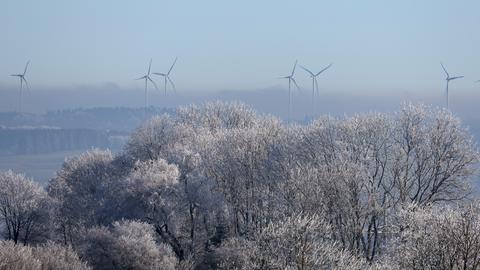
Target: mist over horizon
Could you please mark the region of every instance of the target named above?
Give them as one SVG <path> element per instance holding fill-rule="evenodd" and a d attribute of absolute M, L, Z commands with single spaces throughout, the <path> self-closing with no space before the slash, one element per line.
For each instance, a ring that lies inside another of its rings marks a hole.
<path fill-rule="evenodd" d="M 325 90 L 320 89 L 320 95 L 317 100 L 314 114 L 312 105 L 311 90 L 306 87 L 298 91 L 294 89 L 292 96 L 292 109 L 291 120 L 303 122 L 321 115 L 329 115 L 337 117 L 372 112 L 393 112 L 399 109 L 403 103 L 413 103 L 442 108 L 446 105 L 443 90 L 417 91 L 374 91 L 356 92 Z M 24 96 L 24 112 L 36 114 L 66 110 L 100 108 L 129 108 L 143 110 L 144 106 L 144 92 L 141 88 L 125 89 L 111 84 L 104 86 L 83 86 L 60 88 L 31 89 Z M 163 90 L 148 89 L 149 106 L 173 110 L 179 106 L 198 105 L 211 101 L 242 102 L 252 107 L 260 113 L 272 115 L 288 121 L 288 90 L 280 85 L 256 90 L 224 90 L 208 91 L 180 90 L 173 92 L 170 88 L 165 97 Z M 480 108 L 476 103 L 480 98 L 480 89 L 457 89 L 453 83 L 450 90 L 450 110 L 461 119 L 463 123 L 473 134 L 476 138 L 480 138 Z M 18 110 L 18 89 L 0 85 L 0 112 L 14 112 Z M 138 125 L 146 119 L 139 119 Z"/>
<path fill-rule="evenodd" d="M 144 90 L 140 87 L 124 88 L 112 83 L 108 83 L 101 85 L 75 85 L 64 87 L 38 87 L 25 91 L 23 100 L 25 113 L 42 114 L 51 111 L 87 108 L 115 108 L 119 107 L 138 108 L 144 108 Z M 337 89 L 323 89 L 320 84 L 319 95 L 316 99 L 316 115 L 327 114 L 338 116 L 377 111 L 382 112 L 397 110 L 404 102 L 421 103 L 429 106 L 440 107 L 445 107 L 445 94 L 442 88 L 426 90 L 407 90 L 391 88 L 383 91 L 377 90 L 368 90 L 352 91 Z M 218 100 L 225 101 L 239 101 L 251 106 L 260 112 L 274 115 L 286 119 L 288 114 L 288 89 L 283 86 L 284 80 L 279 80 L 279 84 L 268 87 L 255 89 L 241 89 L 233 87 L 224 89 L 209 90 L 205 89 L 183 89 L 175 91 L 169 88 L 165 96 L 163 88 L 155 89 L 149 85 L 148 94 L 148 100 L 149 106 L 172 109 L 176 107 Z M 480 84 L 475 87 L 464 88 L 456 87 L 455 82 L 450 87 L 450 108 L 454 114 L 467 119 L 473 118 L 480 110 L 476 104 L 476 100 L 480 100 Z M 292 119 L 302 120 L 312 115 L 312 88 L 303 83 L 300 90 L 292 89 Z M 12 85 L 0 84 L 0 112 L 18 112 L 18 86 Z"/>

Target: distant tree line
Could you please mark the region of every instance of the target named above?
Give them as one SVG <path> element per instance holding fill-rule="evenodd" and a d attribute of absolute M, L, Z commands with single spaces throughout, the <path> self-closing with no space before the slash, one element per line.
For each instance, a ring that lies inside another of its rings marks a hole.
<path fill-rule="evenodd" d="M 470 180 L 478 165 L 479 153 L 470 135 L 450 112 L 417 105 L 406 104 L 395 114 L 366 114 L 342 118 L 322 117 L 306 125 L 285 125 L 274 117 L 259 115 L 243 104 L 209 103 L 201 107 L 193 106 L 179 108 L 174 115 L 165 114 L 153 117 L 134 132 L 122 152 L 114 156 L 110 151 L 92 150 L 66 161 L 45 189 L 23 176 L 9 171 L 0 173 L 0 217 L 5 240 L 0 242 L 0 269 L 480 269 L 480 207 L 471 195 Z"/>

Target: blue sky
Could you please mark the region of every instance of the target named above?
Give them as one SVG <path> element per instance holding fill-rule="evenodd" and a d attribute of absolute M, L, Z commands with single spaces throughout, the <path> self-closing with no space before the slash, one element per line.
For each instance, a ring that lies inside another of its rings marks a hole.
<path fill-rule="evenodd" d="M 288 74 L 295 59 L 314 70 L 318 70 L 332 61 L 335 65 L 319 80 L 320 86 L 328 91 L 425 91 L 444 88 L 440 61 L 444 61 L 451 74 L 465 75 L 466 79 L 454 82 L 459 89 L 480 89 L 473 81 L 480 79 L 480 1 L 411 0 L 397 1 L 374 0 L 296 1 L 267 0 L 221 1 L 114 1 L 16 0 L 0 2 L 0 84 L 12 84 L 18 83 L 7 75 L 22 71 L 25 62 L 31 58 L 31 68 L 28 75 L 32 88 L 36 85 L 59 87 L 77 85 L 100 85 L 113 83 L 123 88 L 142 88 L 141 82 L 132 80 L 144 74 L 149 59 L 153 58 L 152 71 L 165 72 L 176 55 L 180 58 L 172 76 L 179 89 L 257 89 L 286 84 L 276 78 Z M 304 73 L 298 72 L 299 81 L 307 87 L 309 82 Z"/>

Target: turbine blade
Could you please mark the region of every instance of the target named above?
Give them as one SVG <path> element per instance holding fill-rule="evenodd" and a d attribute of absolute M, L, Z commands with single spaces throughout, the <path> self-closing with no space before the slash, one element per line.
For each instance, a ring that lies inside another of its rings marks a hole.
<path fill-rule="evenodd" d="M 450 77 L 449 74 L 446 69 L 442 62 L 441 61 L 441 65 L 443 69 L 447 76 L 448 79 Z"/>
<path fill-rule="evenodd" d="M 24 81 L 27 88 L 28 89 L 29 89 L 29 85 L 27 80 L 23 77 L 22 78 L 23 82 Z"/>
<path fill-rule="evenodd" d="M 293 76 L 298 62 L 298 60 L 296 60 L 292 70 L 292 72 L 290 76 Z"/>
<path fill-rule="evenodd" d="M 28 81 L 24 78 L 22 78 L 25 83 L 26 88 L 25 88 L 30 95 L 30 87 Z"/>
<path fill-rule="evenodd" d="M 290 78 L 291 81 L 293 82 L 297 89 L 298 90 L 300 91 L 300 88 L 297 83 L 295 79 L 294 78 Z"/>
<path fill-rule="evenodd" d="M 153 73 L 152 74 L 161 76 L 165 76 L 168 74 L 160 73 Z"/>
<path fill-rule="evenodd" d="M 312 72 L 308 69 L 301 65 L 299 65 L 301 68 L 307 72 L 312 76 L 314 76 L 313 72 Z"/>
<path fill-rule="evenodd" d="M 459 78 L 464 78 L 464 76 L 458 76 L 450 78 L 450 80 L 461 79 Z"/>
<path fill-rule="evenodd" d="M 149 66 L 148 70 L 147 75 L 150 75 L 151 66 L 152 62 L 152 59 L 150 59 Z"/>
<path fill-rule="evenodd" d="M 176 92 L 176 88 L 174 83 L 173 82 L 170 78 L 170 77 L 167 76 L 167 78 L 171 85 L 174 91 Z"/>
<path fill-rule="evenodd" d="M 146 79 L 147 76 L 143 76 L 141 77 L 134 80 L 137 80 Z"/>
<path fill-rule="evenodd" d="M 157 84 L 149 77 L 147 75 L 146 79 L 147 79 L 153 84 L 157 91 L 158 89 Z"/>
<path fill-rule="evenodd" d="M 10 76 L 22 77 L 24 75 L 20 74 L 11 74 Z"/>
<path fill-rule="evenodd" d="M 169 75 L 175 65 L 177 61 L 178 57 L 176 57 L 172 65 L 167 73 L 167 75 Z"/>
<path fill-rule="evenodd" d="M 329 64 L 329 65 L 317 73 L 315 76 L 318 76 L 319 75 L 328 69 L 334 64 L 332 63 Z"/>
<path fill-rule="evenodd" d="M 25 75 L 27 71 L 28 65 L 29 67 L 30 60 L 28 60 L 24 69 L 24 71 L 23 75 Z"/>

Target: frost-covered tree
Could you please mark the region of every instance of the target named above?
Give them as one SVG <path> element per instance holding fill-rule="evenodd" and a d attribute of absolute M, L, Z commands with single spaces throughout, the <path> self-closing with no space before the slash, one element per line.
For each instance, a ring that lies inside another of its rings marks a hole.
<path fill-rule="evenodd" d="M 35 247 L 21 245 L 17 245 L 12 241 L 0 241 L 0 269 L 17 270 L 41 270 L 45 269 L 54 270 L 86 270 L 91 269 L 85 262 L 81 261 L 71 247 L 67 247 L 49 242 L 45 244 Z"/>
<path fill-rule="evenodd" d="M 79 232 L 82 228 L 109 223 L 112 210 L 108 204 L 110 195 L 116 194 L 115 185 L 111 184 L 114 168 L 111 164 L 113 157 L 110 151 L 105 151 L 94 149 L 73 158 L 66 160 L 62 167 L 50 181 L 47 187 L 48 193 L 55 200 L 56 210 L 55 221 L 64 244 L 68 243 L 74 245 Z"/>
<path fill-rule="evenodd" d="M 224 213 L 223 200 L 220 194 L 213 192 L 215 182 L 206 176 L 203 169 L 205 149 L 214 141 L 217 136 L 225 130 L 231 130 L 251 126 L 256 120 L 254 111 L 241 104 L 226 104 L 217 102 L 207 104 L 201 107 L 191 106 L 178 109 L 174 116 L 165 115 L 153 118 L 137 130 L 132 136 L 126 148 L 126 154 L 134 163 L 138 161 L 156 160 L 160 158 L 177 165 L 179 170 L 178 184 L 171 189 L 170 196 L 175 196 L 175 218 L 178 222 L 160 223 L 156 230 L 165 241 L 171 243 L 176 254 L 181 258 L 185 257 L 187 253 L 195 255 L 202 252 L 208 239 L 218 235 L 216 229 L 216 220 L 220 213 Z M 183 238 L 188 240 L 179 241 Z"/>
<path fill-rule="evenodd" d="M 235 102 L 231 103 L 226 103 L 218 101 L 206 103 L 202 106 L 197 106 L 193 105 L 179 108 L 176 113 L 177 117 L 183 124 L 193 127 L 198 130 L 204 130 L 210 133 L 215 133 L 218 131 L 236 129 L 250 128 L 256 125 L 258 117 L 257 113 L 251 108 L 244 104 Z"/>
<path fill-rule="evenodd" d="M 44 235 L 49 228 L 45 227 L 50 218 L 49 207 L 50 201 L 45 191 L 36 183 L 21 174 L 17 174 L 11 171 L 0 172 L 0 218 L 3 224 L 3 233 L 7 240 L 11 240 L 15 243 L 21 243 L 26 244 L 36 240 L 41 236 Z"/>
<path fill-rule="evenodd" d="M 410 202 L 424 204 L 435 202 L 448 202 L 463 199 L 468 191 L 468 185 L 467 178 L 472 175 L 479 158 L 478 152 L 471 136 L 461 125 L 460 120 L 452 115 L 452 113 L 446 110 L 433 109 L 422 106 L 406 104 L 396 118 L 396 126 L 394 134 L 395 146 L 393 153 L 394 162 L 392 171 L 396 194 L 395 200 L 401 203 Z"/>
<path fill-rule="evenodd" d="M 141 270 L 166 269 L 174 269 L 178 263 L 177 259 L 169 246 L 164 244 L 157 244 L 155 240 L 155 234 L 152 226 L 146 223 L 134 221 L 123 221 L 114 223 L 111 229 L 104 227 L 93 227 L 86 236 L 84 247 L 82 252 L 94 269 L 137 269 Z"/>
<path fill-rule="evenodd" d="M 416 105 L 406 104 L 398 115 L 378 114 L 360 115 L 343 119 L 322 118 L 305 127 L 301 127 L 297 133 L 299 138 L 292 146 L 298 161 L 294 173 L 286 183 L 285 192 L 293 205 L 300 205 L 302 210 L 326 211 L 326 215 L 339 240 L 346 248 L 354 249 L 363 254 L 368 260 L 372 260 L 386 243 L 387 236 L 383 235 L 383 228 L 387 226 L 388 217 L 396 212 L 400 204 L 412 202 L 424 204 L 462 200 L 468 193 L 468 178 L 474 171 L 479 156 L 475 145 L 465 129 L 461 127 L 459 120 L 448 112 Z"/>
<path fill-rule="evenodd" d="M 169 244 L 181 259 L 184 255 L 184 250 L 178 236 L 179 227 L 184 221 L 181 216 L 176 214 L 179 208 L 178 193 L 177 189 L 179 173 L 177 166 L 168 164 L 164 159 L 157 160 L 137 161 L 133 171 L 123 181 L 124 188 L 121 194 L 124 199 L 122 206 L 122 212 L 126 213 L 124 217 L 139 219 L 148 222 L 153 225 L 155 230 L 164 241 Z"/>
<path fill-rule="evenodd" d="M 273 119 L 266 119 L 259 122 L 255 127 L 243 129 L 235 129 L 218 134 L 204 154 L 204 164 L 206 175 L 216 182 L 216 190 L 222 194 L 227 202 L 230 210 L 230 221 L 235 235 L 243 235 L 264 228 L 279 212 L 275 209 L 281 205 L 277 191 L 277 184 L 283 179 L 277 174 L 279 157 L 275 156 L 277 147 L 284 138 L 283 130 L 279 122 Z"/>
<path fill-rule="evenodd" d="M 342 250 L 340 246 L 334 242 L 329 234 L 329 225 L 316 216 L 310 216 L 296 215 L 277 222 L 272 223 L 257 234 L 250 240 L 233 239 L 226 242 L 215 251 L 218 257 L 217 266 L 221 269 L 301 269 L 305 270 L 310 269 L 368 269 L 369 266 L 366 261 L 346 251 Z"/>
<path fill-rule="evenodd" d="M 12 241 L 0 241 L 0 269 L 22 270 L 29 269 L 41 269 L 41 264 L 39 260 L 35 258 L 33 254 L 33 250 L 28 246 L 20 245 L 16 244 Z"/>
<path fill-rule="evenodd" d="M 422 209 L 416 205 L 410 205 L 400 212 L 396 218 L 396 224 L 392 226 L 391 230 L 397 237 L 391 243 L 391 248 L 390 259 L 392 263 L 398 265 L 400 269 L 479 269 L 480 265 L 480 210 L 477 202 L 460 207 L 448 207 L 428 206 Z"/>
<path fill-rule="evenodd" d="M 82 261 L 76 253 L 71 246 L 66 246 L 62 245 L 49 241 L 49 242 L 33 248 L 33 255 L 41 264 L 41 269 L 58 270 L 83 270 L 90 269 L 87 263 Z"/>
<path fill-rule="evenodd" d="M 304 125 L 284 125 L 276 118 L 259 114 L 243 104 L 214 102 L 199 106 L 180 107 L 174 114 L 157 116 L 147 121 L 132 134 L 124 150 L 114 157 L 109 151 L 93 150 L 66 161 L 46 188 L 54 203 L 54 228 L 59 232 L 50 239 L 73 247 L 97 269 L 150 269 L 154 268 L 207 269 L 358 269 L 440 268 L 448 257 L 454 270 L 476 268 L 476 234 L 477 210 L 463 206 L 469 193 L 469 179 L 476 169 L 479 156 L 476 145 L 459 120 L 446 111 L 418 105 L 405 104 L 397 114 L 371 113 L 339 118 L 323 117 Z M 406 212 L 405 206 L 412 203 L 416 205 L 415 211 Z M 427 260 L 421 254 L 442 254 Z M 46 228 L 41 221 L 34 229 Z"/>

